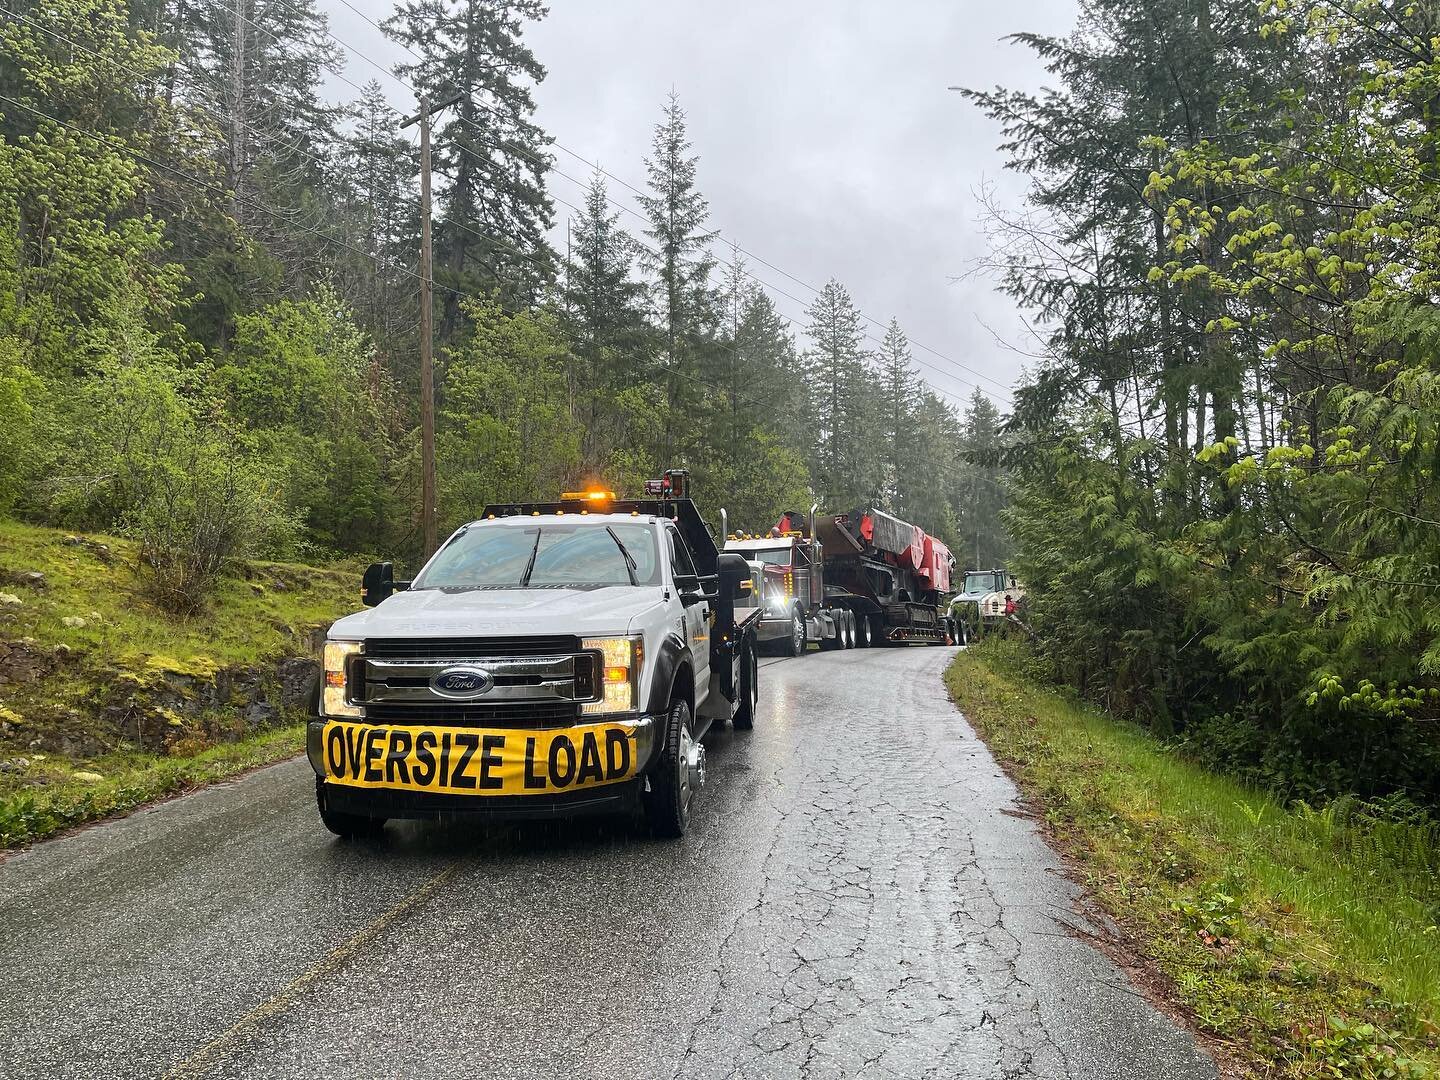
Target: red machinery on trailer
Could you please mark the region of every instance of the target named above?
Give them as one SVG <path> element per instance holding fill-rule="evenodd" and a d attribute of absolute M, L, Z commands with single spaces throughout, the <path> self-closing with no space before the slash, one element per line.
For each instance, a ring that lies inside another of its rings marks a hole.
<path fill-rule="evenodd" d="M 725 548 L 762 565 L 763 587 L 755 602 L 764 606 L 760 635 L 762 641 L 779 641 L 790 654 L 797 656 L 812 639 L 824 648 L 866 647 L 875 644 L 914 642 L 945 644 L 956 640 L 957 630 L 947 612 L 954 558 L 944 544 L 921 529 L 878 509 L 863 509 L 840 515 L 819 515 L 813 506 L 807 518 L 790 511 L 764 535 L 730 534 Z"/>

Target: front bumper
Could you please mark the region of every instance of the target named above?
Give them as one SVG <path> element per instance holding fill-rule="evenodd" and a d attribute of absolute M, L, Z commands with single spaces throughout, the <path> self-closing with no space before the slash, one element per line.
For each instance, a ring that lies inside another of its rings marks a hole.
<path fill-rule="evenodd" d="M 367 817 L 435 821 L 501 821 L 554 819 L 630 811 L 637 806 L 644 780 L 643 776 L 627 782 L 587 789 L 564 796 L 498 796 L 486 797 L 441 795 L 379 789 L 359 789 L 332 783 L 321 783 L 319 797 L 323 809 Z"/>
<path fill-rule="evenodd" d="M 615 721 L 580 723 L 564 729 L 455 727 L 438 724 L 368 723 L 364 721 L 312 719 L 307 728 L 307 756 L 318 779 L 320 805 L 334 811 L 378 817 L 444 820 L 459 817 L 526 818 L 565 816 L 620 809 L 633 804 L 656 753 L 660 723 L 652 714 Z M 561 754 L 545 752 L 561 740 L 567 745 Z"/>
<path fill-rule="evenodd" d="M 792 631 L 792 619 L 787 615 L 776 616 L 766 615 L 760 621 L 757 630 L 757 640 L 761 642 L 768 642 L 788 639 Z"/>
<path fill-rule="evenodd" d="M 791 632 L 792 623 L 790 614 L 786 612 L 775 613 L 767 607 L 763 611 L 761 618 L 755 625 L 756 640 L 761 643 L 787 639 Z M 756 605 L 736 608 L 736 619 L 743 619 L 747 616 L 753 617 Z"/>

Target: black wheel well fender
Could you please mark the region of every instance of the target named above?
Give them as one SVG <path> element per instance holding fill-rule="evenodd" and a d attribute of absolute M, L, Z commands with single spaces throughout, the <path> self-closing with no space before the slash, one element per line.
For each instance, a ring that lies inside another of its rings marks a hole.
<path fill-rule="evenodd" d="M 671 704 L 678 698 L 687 702 L 693 716 L 695 710 L 693 666 L 688 646 L 672 633 L 664 639 L 658 650 L 646 708 L 647 713 L 656 718 L 658 733 L 655 743 L 657 756 L 663 748 L 666 724 L 664 718 L 668 715 Z"/>
<path fill-rule="evenodd" d="M 667 704 L 672 704 L 678 700 L 684 700 L 689 707 L 693 716 L 695 708 L 694 681 L 693 670 L 688 660 L 681 663 L 676 669 Z"/>

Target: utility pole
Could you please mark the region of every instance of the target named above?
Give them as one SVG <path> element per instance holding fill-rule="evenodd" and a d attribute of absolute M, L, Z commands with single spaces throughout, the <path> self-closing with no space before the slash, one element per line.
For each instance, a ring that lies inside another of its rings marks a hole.
<path fill-rule="evenodd" d="M 422 559 L 428 559 L 438 547 L 437 529 L 433 357 L 432 245 L 431 230 L 431 160 L 430 123 L 432 115 L 454 104 L 463 96 L 458 94 L 432 106 L 427 98 L 421 97 L 419 113 L 401 122 L 401 130 L 417 122 L 420 126 L 420 190 L 421 242 L 419 275 L 420 279 L 420 368 L 422 487 Z"/>

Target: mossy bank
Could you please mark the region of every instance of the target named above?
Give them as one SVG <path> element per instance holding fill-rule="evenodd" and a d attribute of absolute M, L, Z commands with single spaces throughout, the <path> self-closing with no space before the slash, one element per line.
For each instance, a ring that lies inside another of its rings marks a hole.
<path fill-rule="evenodd" d="M 1242 1069 L 1264 1077 L 1411 1078 L 1440 1076 L 1440 881 L 1436 875 L 1440 830 L 1424 819 L 1387 817 L 1385 808 L 1341 801 L 1322 809 L 1280 803 L 1184 759 L 1147 733 L 1025 679 L 1025 651 L 1013 642 L 997 641 L 959 655 L 945 676 L 955 702 L 1039 811 L 1050 832 L 1098 901 L 1114 916 L 1200 1029 L 1217 1038 Z"/>
<path fill-rule="evenodd" d="M 9 847 L 297 752 L 303 746 L 298 724 L 325 626 L 356 606 L 357 572 L 352 568 L 322 569 L 296 564 L 237 562 L 202 615 L 180 620 L 159 610 L 146 599 L 135 547 L 121 538 L 84 536 L 0 520 L 0 847 Z"/>

